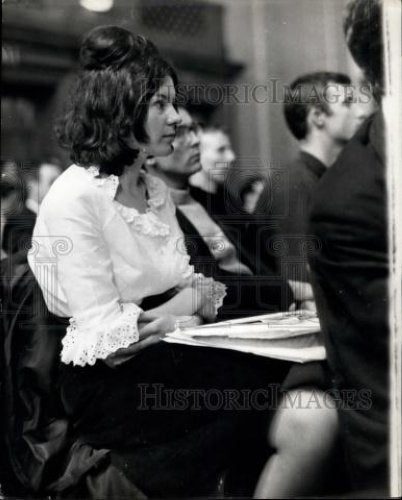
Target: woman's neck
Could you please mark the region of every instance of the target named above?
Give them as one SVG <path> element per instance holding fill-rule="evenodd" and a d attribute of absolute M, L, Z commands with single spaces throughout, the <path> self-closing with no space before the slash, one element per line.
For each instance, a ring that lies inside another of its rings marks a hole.
<path fill-rule="evenodd" d="M 140 175 L 141 169 L 145 161 L 145 157 L 140 153 L 132 165 L 125 166 L 123 172 L 118 180 L 123 191 L 135 192 L 140 184 Z"/>
<path fill-rule="evenodd" d="M 132 165 L 125 167 L 119 178 L 119 189 L 116 196 L 116 200 L 126 206 L 135 208 L 140 212 L 145 212 L 147 207 L 146 194 L 146 188 L 142 181 L 140 176 L 141 168 L 145 161 L 145 157 L 139 155 L 139 156 Z"/>

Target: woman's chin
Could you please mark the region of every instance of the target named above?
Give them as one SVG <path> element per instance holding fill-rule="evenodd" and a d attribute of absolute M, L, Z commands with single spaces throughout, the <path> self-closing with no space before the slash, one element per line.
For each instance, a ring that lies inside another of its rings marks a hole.
<path fill-rule="evenodd" d="M 164 144 L 162 145 L 161 145 L 157 148 L 155 148 L 155 153 L 154 151 L 153 156 L 160 157 L 167 156 L 171 154 L 174 150 L 174 148 L 172 144 Z"/>

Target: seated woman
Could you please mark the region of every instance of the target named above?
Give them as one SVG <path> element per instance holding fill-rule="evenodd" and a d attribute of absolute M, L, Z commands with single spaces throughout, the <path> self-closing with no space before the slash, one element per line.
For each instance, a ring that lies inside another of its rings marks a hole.
<path fill-rule="evenodd" d="M 151 42 L 120 27 L 108 26 L 93 29 L 83 41 L 80 53 L 82 69 L 71 97 L 70 108 L 59 128 L 60 141 L 69 149 L 74 163 L 56 180 L 42 204 L 35 228 L 29 263 L 41 287 L 49 310 L 59 318 L 70 318 L 61 352 L 61 397 L 77 438 L 93 447 L 110 449 L 113 463 L 147 496 L 200 495 L 212 493 L 218 475 L 257 438 L 263 443 L 262 431 L 266 426 L 267 412 L 238 411 L 235 404 L 226 406 L 218 401 L 225 390 L 253 390 L 281 380 L 287 371 L 282 363 L 238 353 L 169 344 L 160 341 L 183 317 L 206 321 L 214 320 L 224 294 L 223 285 L 194 272 L 181 243 L 182 235 L 175 218 L 174 207 L 163 182 L 143 172 L 142 167 L 148 155 L 161 156 L 171 154 L 176 128 L 180 121 L 175 105 L 176 73 L 161 57 Z M 145 298 L 168 293 L 168 301 L 145 312 L 141 306 Z"/>

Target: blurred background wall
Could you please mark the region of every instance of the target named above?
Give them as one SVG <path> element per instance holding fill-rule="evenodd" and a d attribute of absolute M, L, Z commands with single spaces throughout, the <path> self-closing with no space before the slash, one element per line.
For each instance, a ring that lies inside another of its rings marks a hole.
<path fill-rule="evenodd" d="M 3 0 L 2 97 L 2 157 L 10 157 L 20 161 L 28 161 L 32 158 L 57 157 L 68 166 L 68 156 L 58 148 L 52 132 L 54 119 L 61 111 L 75 67 L 80 37 L 93 27 L 102 24 L 119 24 L 150 37 L 176 67 L 182 82 L 189 87 L 192 108 L 202 121 L 224 124 L 229 130 L 238 160 L 236 166 L 244 171 L 258 169 L 265 173 L 268 167 L 285 163 L 295 152 L 295 142 L 286 129 L 282 113 L 281 89 L 302 73 L 318 70 L 344 71 L 357 81 L 362 77 L 348 54 L 342 31 L 342 14 L 347 0 L 30 0 Z M 103 6 L 104 12 L 93 11 Z"/>

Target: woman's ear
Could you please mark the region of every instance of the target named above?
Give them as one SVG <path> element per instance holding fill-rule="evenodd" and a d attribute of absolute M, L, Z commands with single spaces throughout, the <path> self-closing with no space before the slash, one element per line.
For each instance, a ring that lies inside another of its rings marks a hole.
<path fill-rule="evenodd" d="M 156 168 L 157 165 L 156 160 L 154 156 L 149 156 L 146 158 L 145 165 L 147 167 L 151 167 Z"/>

